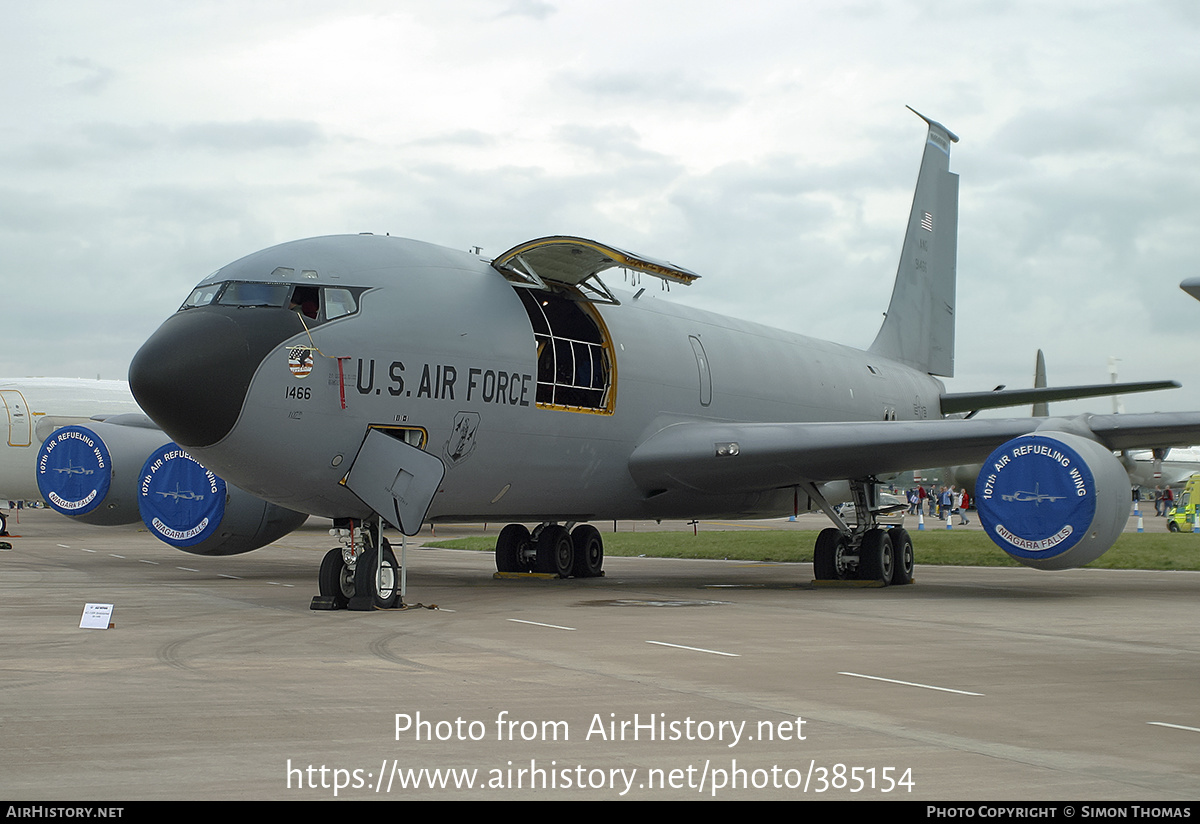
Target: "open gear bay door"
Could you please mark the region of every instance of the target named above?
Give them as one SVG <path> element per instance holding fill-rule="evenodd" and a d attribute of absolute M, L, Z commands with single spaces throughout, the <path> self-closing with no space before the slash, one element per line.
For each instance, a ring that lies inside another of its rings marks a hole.
<path fill-rule="evenodd" d="M 382 430 L 370 429 L 345 479 L 346 486 L 383 518 L 408 536 L 416 535 L 444 476 L 445 468 L 440 458 L 391 436 Z"/>

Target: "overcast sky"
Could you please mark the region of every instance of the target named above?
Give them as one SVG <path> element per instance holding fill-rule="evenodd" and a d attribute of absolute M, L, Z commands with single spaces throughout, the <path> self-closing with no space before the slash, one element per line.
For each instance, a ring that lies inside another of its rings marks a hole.
<path fill-rule="evenodd" d="M 951 392 L 1031 385 L 1035 349 L 1045 349 L 1051 384 L 1107 382 L 1109 355 L 1120 357 L 1120 380 L 1178 378 L 1185 389 L 1125 399 L 1127 411 L 1200 409 L 1200 305 L 1177 287 L 1200 272 L 1200 6 L 1194 2 L 808 0 L 801 2 L 450 0 L 438 2 L 1 1 L 0 257 L 4 327 L 0 376 L 123 377 L 133 352 L 203 276 L 246 253 L 299 237 L 361 231 L 400 235 L 491 255 L 548 233 L 586 236 L 691 268 L 703 279 L 665 297 L 862 348 L 872 341 L 889 298 L 926 129 L 906 103 L 960 135 L 950 161 L 960 180 L 957 374 Z M 1102 399 L 1051 409 L 1111 411 Z"/>

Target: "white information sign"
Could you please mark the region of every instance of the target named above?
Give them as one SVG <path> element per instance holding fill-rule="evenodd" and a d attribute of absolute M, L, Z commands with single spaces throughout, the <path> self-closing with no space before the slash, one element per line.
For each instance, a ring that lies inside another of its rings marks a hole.
<path fill-rule="evenodd" d="M 110 604 L 87 603 L 84 608 L 79 628 L 107 629 L 111 622 L 114 605 Z"/>

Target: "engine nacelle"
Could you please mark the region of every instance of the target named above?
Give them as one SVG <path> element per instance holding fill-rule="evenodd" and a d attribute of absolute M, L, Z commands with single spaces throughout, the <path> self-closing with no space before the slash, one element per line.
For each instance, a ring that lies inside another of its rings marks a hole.
<path fill-rule="evenodd" d="M 150 453 L 144 463 L 138 488 L 141 518 L 151 533 L 164 542 L 190 553 L 213 556 L 237 554 L 259 548 L 295 530 L 307 519 L 306 515 L 269 503 L 225 482 L 174 443 L 167 443 Z"/>
<path fill-rule="evenodd" d="M 1102 445 L 1081 435 L 1057 431 L 1043 431 L 1020 436 L 999 447 L 986 459 L 976 483 L 976 504 L 981 522 L 990 538 L 1013 558 L 1023 564 L 1041 569 L 1068 569 L 1094 561 L 1112 546 L 1127 524 L 1130 502 L 1130 481 L 1119 460 Z"/>
<path fill-rule="evenodd" d="M 38 487 L 47 503 L 60 513 L 89 524 L 107 526 L 137 523 L 140 519 L 138 500 L 138 477 L 147 455 L 168 439 L 159 429 L 143 426 L 128 426 L 99 422 L 90 422 L 86 425 L 71 425 L 55 430 L 43 442 L 38 452 L 36 470 Z"/>
<path fill-rule="evenodd" d="M 37 457 L 37 484 L 49 506 L 60 513 L 89 524 L 108 526 L 144 522 L 154 536 L 177 548 L 200 555 L 229 555 L 250 551 L 270 543 L 296 529 L 308 516 L 271 504 L 225 482 L 200 465 L 158 429 L 146 425 L 96 422 L 59 428 L 44 440 Z"/>

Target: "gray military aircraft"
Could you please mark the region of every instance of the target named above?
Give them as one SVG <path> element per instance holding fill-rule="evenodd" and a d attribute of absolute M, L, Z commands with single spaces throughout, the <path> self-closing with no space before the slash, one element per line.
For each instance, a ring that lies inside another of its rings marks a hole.
<path fill-rule="evenodd" d="M 1200 414 L 1089 416 L 1071 419 L 962 419 L 974 410 L 1177 384 L 948 393 L 939 377 L 953 376 L 958 176 L 948 170 L 953 133 L 924 116 L 928 132 L 900 263 L 885 321 L 869 349 L 859 350 L 634 294 L 617 296 L 599 277 L 613 267 L 688 285 L 699 276 L 679 266 L 578 237 L 548 237 L 521 244 L 492 259 L 405 239 L 367 235 L 320 237 L 277 245 L 233 262 L 204 279 L 142 347 L 129 367 L 132 392 L 145 412 L 195 457 L 244 490 L 281 506 L 333 519 L 344 544 L 326 554 L 319 576 L 322 595 L 356 608 L 394 603 L 398 570 L 393 552 L 379 534 L 383 519 L 412 536 L 424 520 L 507 522 L 496 543 L 496 565 L 500 571 L 537 570 L 578 577 L 602 575 L 603 542 L 591 521 L 618 519 L 754 518 L 820 508 L 834 523 L 816 539 L 815 577 L 903 584 L 913 580 L 913 543 L 907 531 L 879 527 L 876 475 L 987 459 L 975 494 L 983 522 L 1004 550 L 1033 567 L 1058 568 L 1086 563 L 1110 547 L 1127 518 L 1128 482 L 1112 450 L 1200 441 Z M 855 522 L 845 523 L 833 509 L 840 488 L 854 501 Z M 1035 488 L 1062 499 L 1032 507 L 1013 492 Z"/>

